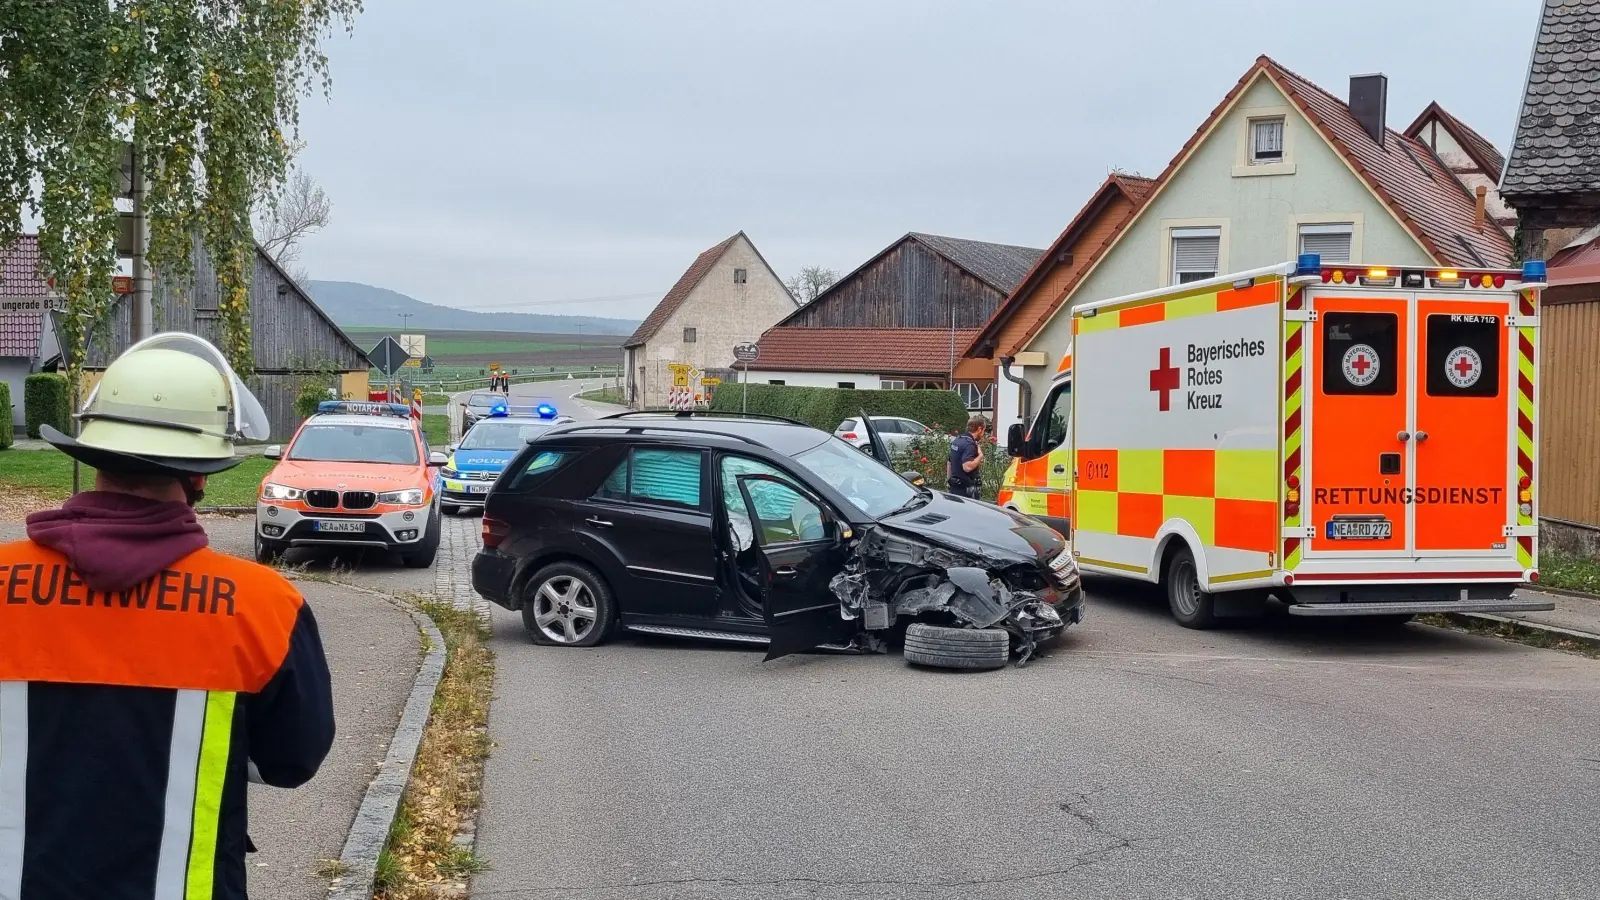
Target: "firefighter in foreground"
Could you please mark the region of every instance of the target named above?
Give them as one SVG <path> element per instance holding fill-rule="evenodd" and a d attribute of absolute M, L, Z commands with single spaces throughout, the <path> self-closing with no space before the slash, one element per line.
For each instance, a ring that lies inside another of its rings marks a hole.
<path fill-rule="evenodd" d="M 313 613 L 291 584 L 272 569 L 213 551 L 193 511 L 209 476 L 234 466 L 233 440 L 266 437 L 265 415 L 213 346 L 190 335 L 162 334 L 136 344 L 109 366 L 83 411 L 77 440 L 45 425 L 46 440 L 97 471 L 96 489 L 28 518 L 28 540 L 0 546 L 0 855 L 0 900 L 150 900 L 246 897 L 247 780 L 290 789 L 315 775 L 334 739 L 330 675 Z"/>

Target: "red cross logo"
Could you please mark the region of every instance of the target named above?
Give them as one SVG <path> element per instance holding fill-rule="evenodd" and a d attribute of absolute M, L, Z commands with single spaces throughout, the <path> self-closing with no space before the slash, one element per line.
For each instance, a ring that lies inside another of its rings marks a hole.
<path fill-rule="evenodd" d="M 1364 377 L 1371 364 L 1364 354 L 1359 354 L 1351 364 L 1357 375 Z"/>
<path fill-rule="evenodd" d="M 1457 360 L 1454 367 L 1463 381 L 1470 376 L 1476 367 L 1470 359 L 1465 355 L 1461 355 Z"/>
<path fill-rule="evenodd" d="M 1159 402 L 1159 411 L 1170 411 L 1170 392 L 1180 387 L 1180 370 L 1170 364 L 1170 348 L 1160 348 L 1158 367 L 1150 371 L 1150 391 L 1160 393 Z"/>

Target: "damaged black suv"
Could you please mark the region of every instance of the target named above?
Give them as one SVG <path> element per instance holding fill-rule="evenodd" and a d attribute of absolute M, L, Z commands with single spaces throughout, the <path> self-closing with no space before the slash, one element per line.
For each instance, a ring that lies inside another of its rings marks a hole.
<path fill-rule="evenodd" d="M 472 585 L 479 594 L 521 615 L 535 644 L 591 646 L 622 630 L 769 645 L 768 659 L 823 646 L 882 652 L 900 641 L 910 662 L 976 670 L 1026 662 L 1040 645 L 1083 617 L 1083 595 L 1076 565 L 1062 536 L 1035 519 L 988 504 L 932 491 L 892 471 L 882 440 L 871 434 L 871 456 L 827 433 L 793 421 L 757 416 L 626 413 L 554 428 L 534 438 L 507 467 L 486 497 L 482 548 L 472 564 Z"/>

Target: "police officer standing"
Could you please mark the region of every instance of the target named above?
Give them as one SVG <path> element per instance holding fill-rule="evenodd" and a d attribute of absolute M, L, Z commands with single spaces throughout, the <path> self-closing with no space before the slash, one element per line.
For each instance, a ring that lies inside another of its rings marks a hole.
<path fill-rule="evenodd" d="M 952 442 L 947 470 L 947 477 L 950 493 L 974 499 L 981 498 L 981 479 L 980 468 L 985 455 L 981 445 L 986 430 L 987 422 L 981 415 L 975 415 L 968 419 L 965 433 L 957 436 Z"/>
<path fill-rule="evenodd" d="M 111 364 L 78 417 L 83 426 L 77 439 L 43 425 L 45 440 L 97 471 L 95 490 L 76 495 L 61 508 L 29 516 L 28 539 L 0 546 L 0 840 L 0 900 L 243 900 L 246 896 L 247 780 L 294 788 L 315 775 L 335 736 L 330 677 L 313 612 L 289 581 L 270 568 L 212 551 L 192 508 L 204 494 L 207 477 L 235 465 L 234 440 L 267 437 L 266 415 L 214 347 L 193 335 L 162 334 L 137 343 Z"/>

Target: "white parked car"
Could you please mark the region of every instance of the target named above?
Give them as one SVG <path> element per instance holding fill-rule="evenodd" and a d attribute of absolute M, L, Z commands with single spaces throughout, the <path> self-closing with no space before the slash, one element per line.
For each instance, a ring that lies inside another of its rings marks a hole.
<path fill-rule="evenodd" d="M 871 423 L 890 451 L 902 448 L 918 435 L 930 433 L 931 429 L 917 421 L 900 417 L 870 416 Z M 842 421 L 833 434 L 860 449 L 867 450 L 869 441 L 867 433 L 862 426 L 859 418 L 850 418 Z"/>

